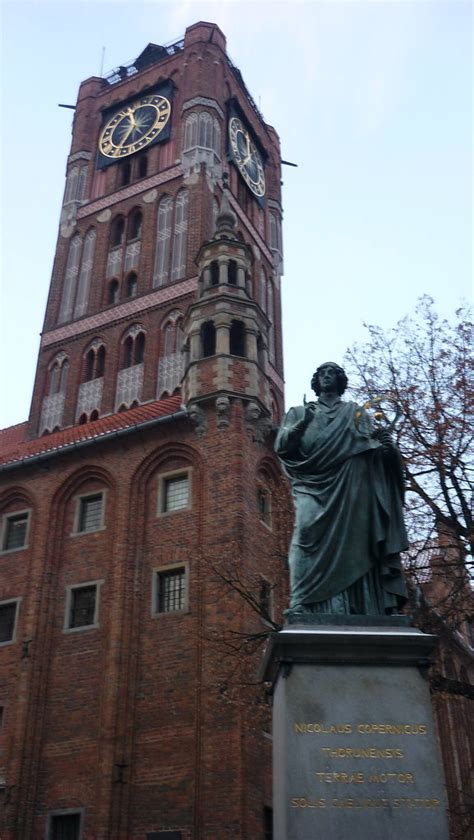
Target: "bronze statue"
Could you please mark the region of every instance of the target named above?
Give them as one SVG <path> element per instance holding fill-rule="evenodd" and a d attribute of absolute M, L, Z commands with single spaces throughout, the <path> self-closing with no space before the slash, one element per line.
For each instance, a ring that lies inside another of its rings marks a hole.
<path fill-rule="evenodd" d="M 319 400 L 290 409 L 276 438 L 275 448 L 291 481 L 296 515 L 289 555 L 291 594 L 289 615 L 329 614 L 384 615 L 398 612 L 406 599 L 406 590 L 399 555 L 408 545 L 403 518 L 404 477 L 401 456 L 388 430 L 375 430 L 365 409 L 340 399 L 348 384 L 344 369 L 330 361 L 318 367 L 310 383 Z"/>

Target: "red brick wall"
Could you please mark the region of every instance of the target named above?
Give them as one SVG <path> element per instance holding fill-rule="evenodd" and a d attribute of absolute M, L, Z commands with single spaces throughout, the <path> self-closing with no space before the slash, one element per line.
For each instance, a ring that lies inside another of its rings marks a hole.
<path fill-rule="evenodd" d="M 288 535 L 289 501 L 271 448 L 254 443 L 246 431 L 241 403 L 232 401 L 230 428 L 218 432 L 213 409 L 208 409 L 208 434 L 199 439 L 186 419 L 50 461 L 49 467 L 24 469 L 15 474 L 16 496 L 8 495 L 8 473 L 4 479 L 6 509 L 32 506 L 30 548 L 0 557 L 0 591 L 22 598 L 18 642 L 0 649 L 4 676 L 0 691 L 8 707 L 4 733 L 7 786 L 12 786 L 2 838 L 42 837 L 48 812 L 64 808 L 84 808 L 86 838 L 144 838 L 146 831 L 174 828 L 184 831 L 183 837 L 220 840 L 224 837 L 263 839 L 263 807 L 270 802 L 270 741 L 261 731 L 269 711 L 262 707 L 260 692 L 240 686 L 254 678 L 259 656 L 224 656 L 217 640 L 229 630 L 265 629 L 213 571 L 214 566 L 233 567 L 257 593 L 260 575 L 275 583 L 276 611 L 280 613 L 286 597 L 285 543 Z M 151 614 L 152 570 L 181 561 L 189 564 L 189 612 L 155 616 Z M 103 579 L 98 628 L 69 633 L 63 631 L 66 586 Z M 188 465 L 192 468 L 192 504 L 189 510 L 156 516 L 158 475 Z M 107 488 L 104 530 L 71 537 L 76 494 Z M 272 491 L 272 529 L 259 522 L 255 489 L 262 480 Z M 30 638 L 29 656 L 21 660 L 21 641 Z"/>

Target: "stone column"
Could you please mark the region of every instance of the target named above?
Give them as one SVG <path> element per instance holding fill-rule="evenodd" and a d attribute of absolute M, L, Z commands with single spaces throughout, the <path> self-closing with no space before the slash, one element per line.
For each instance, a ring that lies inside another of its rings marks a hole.
<path fill-rule="evenodd" d="M 191 333 L 190 338 L 190 361 L 198 360 L 201 356 L 201 340 L 200 331 L 198 330 Z"/>
<path fill-rule="evenodd" d="M 219 285 L 228 283 L 228 265 L 226 261 L 219 261 Z"/>
<path fill-rule="evenodd" d="M 216 325 L 216 354 L 229 354 L 230 350 L 230 337 L 229 339 L 230 325 L 227 323 L 220 323 Z"/>
<path fill-rule="evenodd" d="M 257 339 L 257 335 L 255 330 L 246 328 L 246 349 L 248 358 L 254 361 L 258 361 Z"/>

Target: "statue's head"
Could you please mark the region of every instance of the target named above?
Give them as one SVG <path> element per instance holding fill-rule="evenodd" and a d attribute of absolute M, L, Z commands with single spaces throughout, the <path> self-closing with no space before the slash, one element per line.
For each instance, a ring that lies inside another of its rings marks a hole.
<path fill-rule="evenodd" d="M 336 374 L 336 382 L 337 394 L 342 395 L 345 391 L 348 384 L 348 379 L 342 367 L 333 362 L 325 362 L 316 369 L 311 381 L 311 387 L 317 396 L 319 396 L 321 392 L 320 380 L 319 375 L 323 368 L 332 367 Z"/>

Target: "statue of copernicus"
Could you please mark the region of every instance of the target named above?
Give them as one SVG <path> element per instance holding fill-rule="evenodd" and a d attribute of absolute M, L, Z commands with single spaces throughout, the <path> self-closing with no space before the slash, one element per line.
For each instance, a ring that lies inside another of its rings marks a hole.
<path fill-rule="evenodd" d="M 408 545 L 403 516 L 404 477 L 401 456 L 388 430 L 375 431 L 366 411 L 352 402 L 340 400 L 348 384 L 344 369 L 330 361 L 317 368 L 311 384 L 319 400 L 290 409 L 277 435 L 275 449 L 291 481 L 296 515 L 289 555 L 291 598 L 289 615 L 302 616 L 314 613 L 370 615 L 396 614 L 406 599 L 406 589 L 399 555 Z"/>

